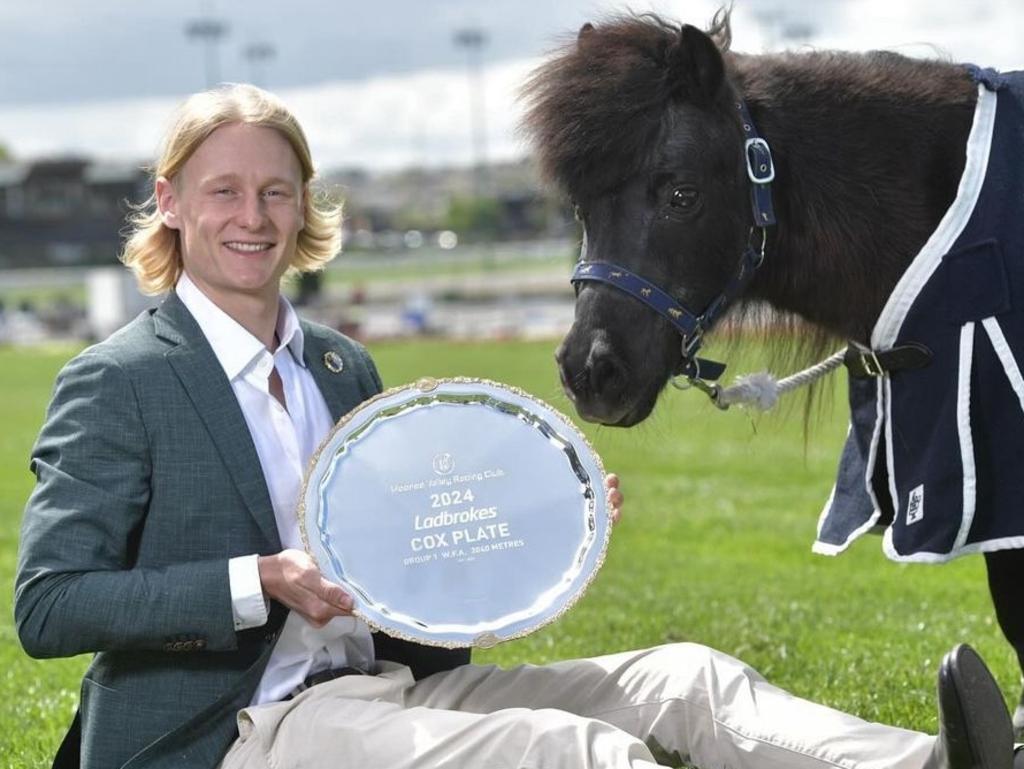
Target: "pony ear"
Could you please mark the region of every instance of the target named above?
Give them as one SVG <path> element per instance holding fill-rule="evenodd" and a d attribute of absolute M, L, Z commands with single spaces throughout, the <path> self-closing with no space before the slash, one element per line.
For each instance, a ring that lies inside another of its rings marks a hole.
<path fill-rule="evenodd" d="M 681 27 L 678 41 L 669 53 L 669 72 L 673 86 L 672 91 L 674 95 L 705 105 L 713 102 L 718 95 L 723 85 L 725 77 L 724 60 L 717 46 L 709 36 L 695 27 L 687 24 Z"/>
<path fill-rule="evenodd" d="M 583 42 L 584 38 L 590 35 L 594 31 L 594 27 L 592 23 L 586 21 L 581 27 L 578 33 L 577 42 Z"/>

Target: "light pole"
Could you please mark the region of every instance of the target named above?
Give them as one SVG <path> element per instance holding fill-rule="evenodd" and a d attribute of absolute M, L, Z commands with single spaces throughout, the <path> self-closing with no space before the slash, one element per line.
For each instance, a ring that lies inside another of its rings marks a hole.
<path fill-rule="evenodd" d="M 204 17 L 189 21 L 186 25 L 185 30 L 187 38 L 199 41 L 205 45 L 205 67 L 206 85 L 208 89 L 213 87 L 220 81 L 218 55 L 217 47 L 221 39 L 227 34 L 228 28 L 224 22 L 211 17 Z"/>
<path fill-rule="evenodd" d="M 276 56 L 276 49 L 268 42 L 254 42 L 244 47 L 243 54 L 250 66 L 250 82 L 259 87 L 266 87 L 266 69 L 264 65 Z"/>
<path fill-rule="evenodd" d="M 486 173 L 486 165 L 487 161 L 484 92 L 481 61 L 481 52 L 487 41 L 487 34 L 481 29 L 474 26 L 456 31 L 454 41 L 457 46 L 466 50 L 469 81 L 471 130 L 474 156 L 474 177 L 477 197 L 482 198 L 487 194 Z"/>

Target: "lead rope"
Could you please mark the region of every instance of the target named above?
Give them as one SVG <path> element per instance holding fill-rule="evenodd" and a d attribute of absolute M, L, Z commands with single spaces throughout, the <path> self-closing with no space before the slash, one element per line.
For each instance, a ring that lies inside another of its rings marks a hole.
<path fill-rule="evenodd" d="M 688 389 L 692 386 L 705 392 L 719 409 L 726 410 L 733 405 L 745 406 L 750 405 L 761 411 L 767 411 L 773 408 L 781 395 L 809 384 L 823 377 L 843 364 L 846 348 L 808 368 L 782 379 L 777 379 L 767 371 L 738 377 L 732 385 L 724 388 L 719 385 L 698 380 L 689 381 L 685 386 L 673 379 L 673 384 L 680 389 Z"/>

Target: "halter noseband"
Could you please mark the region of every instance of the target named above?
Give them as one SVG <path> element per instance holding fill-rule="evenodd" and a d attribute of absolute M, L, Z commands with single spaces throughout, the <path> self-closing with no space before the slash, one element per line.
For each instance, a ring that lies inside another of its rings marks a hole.
<path fill-rule="evenodd" d="M 736 104 L 745 136 L 744 153 L 747 175 L 751 182 L 750 196 L 754 222 L 751 232 L 752 238 L 755 230 L 761 230 L 760 243 L 756 249 L 749 241 L 732 276 L 721 291 L 700 314 L 693 313 L 669 294 L 644 278 L 614 263 L 597 261 L 580 261 L 570 279 L 574 285 L 587 281 L 603 282 L 632 296 L 665 317 L 681 335 L 681 364 L 675 373 L 683 375 L 694 385 L 708 387 L 704 382 L 717 380 L 725 370 L 725 364 L 695 357 L 703 343 L 703 337 L 737 296 L 743 292 L 764 258 L 768 227 L 776 223 L 770 185 L 776 175 L 769 144 L 757 131 L 745 102 L 741 98 Z"/>

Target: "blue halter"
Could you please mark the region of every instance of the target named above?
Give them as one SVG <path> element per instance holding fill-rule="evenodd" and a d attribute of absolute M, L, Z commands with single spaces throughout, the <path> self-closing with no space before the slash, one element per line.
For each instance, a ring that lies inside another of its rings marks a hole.
<path fill-rule="evenodd" d="M 737 296 L 743 293 L 763 259 L 768 227 L 776 223 L 770 185 L 776 175 L 769 144 L 757 131 L 746 105 L 742 99 L 736 103 L 745 136 L 744 153 L 747 173 L 751 183 L 751 201 L 754 223 L 752 230 L 761 229 L 761 241 L 757 250 L 749 243 L 741 256 L 737 269 L 723 289 L 700 314 L 693 313 L 669 294 L 644 278 L 614 263 L 597 261 L 582 261 L 578 263 L 570 280 L 575 285 L 587 281 L 603 282 L 632 296 L 665 317 L 682 336 L 682 364 L 678 372 L 694 382 L 717 380 L 725 370 L 725 364 L 695 357 L 703 343 L 703 337 Z"/>

